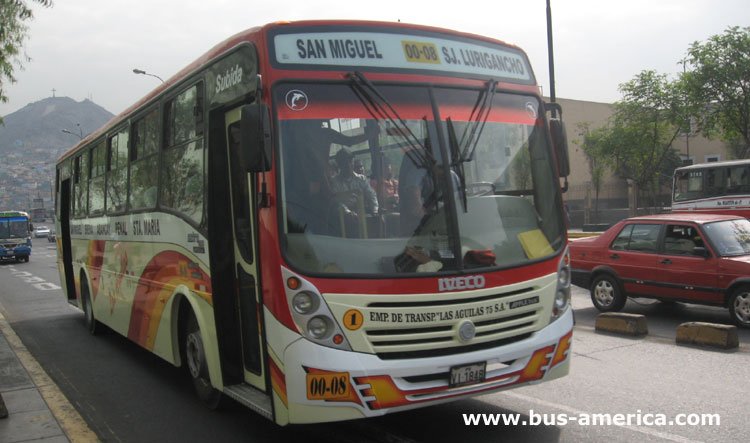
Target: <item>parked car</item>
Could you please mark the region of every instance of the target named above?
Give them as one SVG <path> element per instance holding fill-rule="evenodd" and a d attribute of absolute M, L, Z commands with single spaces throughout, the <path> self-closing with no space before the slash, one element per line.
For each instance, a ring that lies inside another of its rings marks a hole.
<path fill-rule="evenodd" d="M 570 249 L 573 284 L 590 290 L 592 303 L 600 312 L 618 311 L 623 308 L 628 297 L 644 297 L 662 300 L 721 306 L 728 308 L 731 320 L 740 327 L 750 327 L 750 220 L 736 216 L 687 213 L 674 213 L 630 218 L 617 223 L 599 236 L 571 240 Z"/>
<path fill-rule="evenodd" d="M 34 237 L 37 238 L 47 237 L 50 233 L 50 229 L 46 226 L 38 226 L 34 228 Z"/>

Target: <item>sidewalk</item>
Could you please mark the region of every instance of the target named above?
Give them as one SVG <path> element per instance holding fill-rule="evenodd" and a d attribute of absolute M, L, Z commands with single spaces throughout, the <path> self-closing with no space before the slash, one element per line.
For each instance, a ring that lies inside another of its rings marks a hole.
<path fill-rule="evenodd" d="M 0 399 L 5 405 L 9 416 L 0 419 L 0 442 L 7 443 L 27 442 L 64 443 L 92 442 L 99 441 L 80 416 L 41 367 L 31 355 L 0 312 Z M 4 411 L 0 403 L 0 412 Z"/>

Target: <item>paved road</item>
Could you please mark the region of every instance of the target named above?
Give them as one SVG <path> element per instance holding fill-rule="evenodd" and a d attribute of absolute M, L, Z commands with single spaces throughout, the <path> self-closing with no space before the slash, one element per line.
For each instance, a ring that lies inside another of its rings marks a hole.
<path fill-rule="evenodd" d="M 745 417 L 750 405 L 745 379 L 750 356 L 750 332 L 741 331 L 741 348 L 731 353 L 674 345 L 675 326 L 683 321 L 727 321 L 725 310 L 696 306 L 629 303 L 625 311 L 647 314 L 651 333 L 647 338 L 632 339 L 594 333 L 593 326 L 596 314 L 584 290 L 573 291 L 577 323 L 574 335 L 572 372 L 568 377 L 549 383 L 365 421 L 281 428 L 236 405 L 221 413 L 207 412 L 195 399 L 182 372 L 117 335 L 92 337 L 84 330 L 82 313 L 68 306 L 60 290 L 43 284 L 59 285 L 53 258 L 43 253 L 43 244 L 36 240 L 31 264 L 0 265 L 0 300 L 16 333 L 102 440 L 122 442 L 158 441 L 162 442 L 317 440 L 340 442 L 377 441 L 381 442 L 436 441 L 486 442 L 491 441 L 750 441 L 750 428 Z M 647 414 L 663 414 L 668 421 L 680 414 L 720 414 L 720 426 L 649 426 L 635 422 Z M 463 413 L 506 414 L 503 418 L 525 420 L 527 425 L 465 425 Z M 630 414 L 632 424 L 596 426 L 574 422 L 592 414 Z M 533 420 L 542 420 L 540 427 L 527 424 Z"/>

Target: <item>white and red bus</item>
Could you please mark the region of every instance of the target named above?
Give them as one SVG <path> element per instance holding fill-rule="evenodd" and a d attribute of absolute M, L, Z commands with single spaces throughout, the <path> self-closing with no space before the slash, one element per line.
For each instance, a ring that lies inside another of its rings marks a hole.
<path fill-rule="evenodd" d="M 672 212 L 696 211 L 741 216 L 750 219 L 750 160 L 734 160 L 736 161 L 712 162 L 680 167 L 675 169 L 673 183 Z"/>
<path fill-rule="evenodd" d="M 573 321 L 569 300 L 570 273 L 560 179 L 567 174 L 567 148 L 560 119 L 550 119 L 525 52 L 516 47 L 481 36 L 408 24 L 346 21 L 280 22 L 248 30 L 224 41 L 62 156 L 57 165 L 57 225 L 61 277 L 69 302 L 83 310 L 87 327 L 95 334 L 104 325 L 175 365 L 187 367 L 200 398 L 212 407 L 228 396 L 280 424 L 333 421 L 370 417 L 554 379 L 568 374 Z"/>

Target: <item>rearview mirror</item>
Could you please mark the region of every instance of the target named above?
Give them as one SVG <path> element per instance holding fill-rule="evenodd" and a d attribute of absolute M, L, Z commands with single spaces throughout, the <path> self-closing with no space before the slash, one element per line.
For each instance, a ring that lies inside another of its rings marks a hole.
<path fill-rule="evenodd" d="M 557 160 L 558 171 L 560 177 L 566 177 L 570 175 L 570 167 L 566 129 L 562 119 L 562 107 L 557 103 L 545 103 L 547 110 L 552 110 L 554 115 L 559 115 L 559 118 L 555 117 L 549 119 L 550 133 Z"/>
<path fill-rule="evenodd" d="M 550 127 L 552 139 L 556 154 L 559 174 L 560 177 L 567 177 L 570 173 L 570 168 L 568 152 L 567 135 L 564 123 L 559 119 L 550 119 Z"/>
<path fill-rule="evenodd" d="M 704 247 L 694 247 L 692 251 L 693 255 L 702 257 L 706 258 L 710 256 L 709 255 L 708 250 Z"/>

